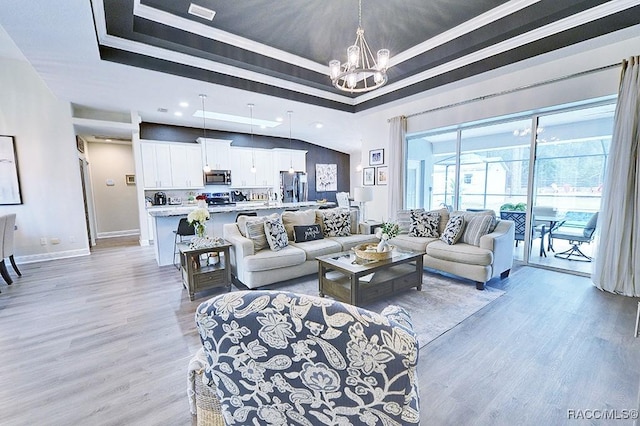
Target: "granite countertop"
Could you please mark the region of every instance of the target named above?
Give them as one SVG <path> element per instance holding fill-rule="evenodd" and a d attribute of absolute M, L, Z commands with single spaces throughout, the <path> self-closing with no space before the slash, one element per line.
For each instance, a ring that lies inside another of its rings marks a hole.
<path fill-rule="evenodd" d="M 263 201 L 259 202 L 237 202 L 236 205 L 222 206 L 209 206 L 208 210 L 211 214 L 220 213 L 276 209 L 307 207 L 312 207 L 327 206 L 334 207 L 337 203 L 329 202 L 321 203 L 314 201 L 291 203 L 270 202 L 268 205 Z M 196 204 L 185 204 L 181 205 L 168 205 L 147 207 L 148 214 L 154 217 L 161 217 L 186 215 L 197 207 Z"/>

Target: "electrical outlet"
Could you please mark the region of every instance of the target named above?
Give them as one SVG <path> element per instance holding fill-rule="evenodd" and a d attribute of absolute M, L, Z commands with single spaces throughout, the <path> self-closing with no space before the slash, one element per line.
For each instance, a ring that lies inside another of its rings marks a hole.
<path fill-rule="evenodd" d="M 47 240 L 46 237 L 42 237 L 40 240 L 40 244 L 42 245 L 46 245 L 47 244 Z"/>
<path fill-rule="evenodd" d="M 58 244 L 60 243 L 60 239 L 58 238 L 51 238 L 50 240 L 51 244 Z"/>

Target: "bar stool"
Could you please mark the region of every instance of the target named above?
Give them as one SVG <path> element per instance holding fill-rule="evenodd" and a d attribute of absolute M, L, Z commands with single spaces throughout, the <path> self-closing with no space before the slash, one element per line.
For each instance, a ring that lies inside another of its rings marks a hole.
<path fill-rule="evenodd" d="M 179 252 L 177 248 L 178 242 L 183 243 L 183 237 L 195 235 L 195 228 L 193 224 L 190 224 L 186 218 L 180 218 L 177 229 L 174 233 L 174 254 L 173 263 L 175 267 L 179 270 L 180 266 L 179 262 L 176 262 L 176 256 Z"/>

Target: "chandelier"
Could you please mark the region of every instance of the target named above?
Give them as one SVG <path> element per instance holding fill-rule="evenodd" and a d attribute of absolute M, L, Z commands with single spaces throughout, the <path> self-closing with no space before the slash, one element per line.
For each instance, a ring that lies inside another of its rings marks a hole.
<path fill-rule="evenodd" d="M 333 85 L 340 90 L 355 93 L 360 93 L 369 91 L 383 86 L 387 81 L 387 76 L 386 72 L 389 64 L 389 59 L 390 53 L 388 49 L 381 49 L 377 51 L 377 61 L 364 37 L 364 31 L 362 27 L 361 8 L 361 0 L 359 0 L 358 13 L 358 27 L 356 33 L 356 39 L 353 45 L 347 48 L 347 61 L 343 65 L 337 60 L 329 61 L 330 75 Z"/>

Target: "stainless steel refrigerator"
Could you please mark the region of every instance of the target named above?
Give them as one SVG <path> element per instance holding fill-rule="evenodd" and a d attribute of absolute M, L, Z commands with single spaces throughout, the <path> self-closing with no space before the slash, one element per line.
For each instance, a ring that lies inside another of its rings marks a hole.
<path fill-rule="evenodd" d="M 307 179 L 306 173 L 302 172 L 298 172 L 290 173 L 286 171 L 280 171 L 280 197 L 282 202 L 303 202 L 307 201 L 308 194 Z"/>

